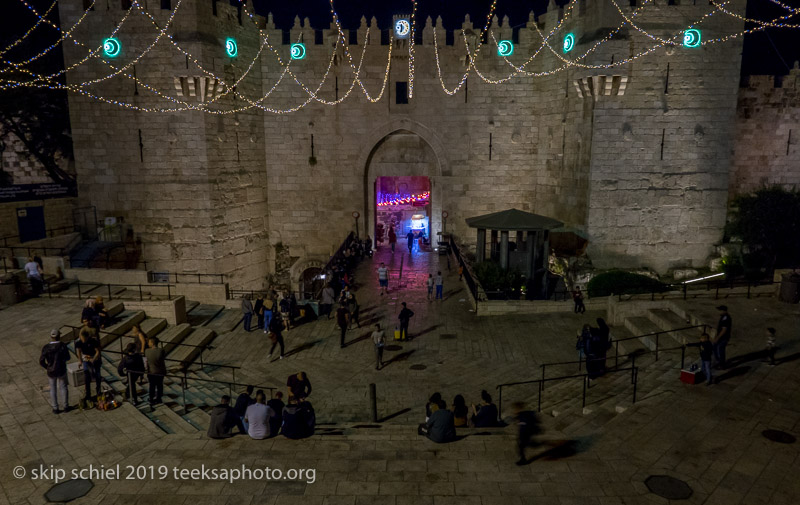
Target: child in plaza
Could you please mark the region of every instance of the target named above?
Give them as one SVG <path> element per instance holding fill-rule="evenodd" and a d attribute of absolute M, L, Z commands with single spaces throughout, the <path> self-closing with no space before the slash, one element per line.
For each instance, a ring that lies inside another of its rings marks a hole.
<path fill-rule="evenodd" d="M 775 359 L 776 345 L 776 332 L 775 328 L 770 327 L 766 329 L 767 337 L 767 341 L 766 346 L 768 362 L 771 367 L 776 365 Z"/>
<path fill-rule="evenodd" d="M 708 334 L 704 332 L 700 338 L 700 342 L 692 343 L 687 344 L 687 347 L 699 347 L 702 365 L 702 370 L 705 376 L 707 384 L 709 386 L 713 384 L 711 364 L 713 353 L 713 347 Z"/>

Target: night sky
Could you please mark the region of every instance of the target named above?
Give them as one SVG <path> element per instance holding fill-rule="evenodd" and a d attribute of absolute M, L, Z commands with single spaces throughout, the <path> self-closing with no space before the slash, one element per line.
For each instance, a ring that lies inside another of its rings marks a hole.
<path fill-rule="evenodd" d="M 800 60 L 800 30 L 772 28 L 746 36 L 742 69 L 742 74 L 786 74 L 796 60 Z M 295 15 L 310 18 L 314 27 L 326 27 L 330 24 L 329 4 L 327 0 L 297 0 L 289 2 L 276 2 L 269 0 L 253 0 L 257 12 L 264 14 L 271 11 L 279 28 L 287 29 L 292 26 Z M 389 28 L 393 14 L 410 13 L 412 3 L 408 0 L 340 0 L 335 4 L 345 28 L 358 28 L 361 15 L 376 16 L 379 26 Z M 469 13 L 476 25 L 483 19 L 488 11 L 490 0 L 419 0 L 418 15 L 423 24 L 428 15 L 434 18 L 441 15 L 447 29 L 460 27 L 465 14 Z M 3 48 L 24 33 L 37 20 L 19 0 L 3 0 L 3 14 L 0 18 L 0 44 Z M 538 14 L 545 10 L 547 0 L 498 0 L 497 13 L 500 18 L 507 14 L 513 26 L 525 23 L 531 10 Z M 27 55 L 34 54 L 58 39 L 55 29 L 41 25 L 25 43 L 0 57 L 18 61 Z M 747 16 L 767 20 L 786 14 L 784 10 L 769 0 L 749 0 Z M 62 64 L 60 51 L 51 51 L 50 57 L 42 59 L 41 65 L 51 69 Z M 50 4 L 52 0 L 31 0 L 31 4 L 43 13 Z M 788 4 L 800 5 L 800 0 L 783 0 Z M 57 22 L 56 8 L 50 18 Z M 796 15 L 796 23 L 800 24 L 800 15 Z"/>

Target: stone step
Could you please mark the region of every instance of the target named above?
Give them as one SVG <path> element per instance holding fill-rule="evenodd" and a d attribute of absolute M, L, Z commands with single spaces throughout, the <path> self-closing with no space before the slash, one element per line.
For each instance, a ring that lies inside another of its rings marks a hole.
<path fill-rule="evenodd" d="M 193 330 L 185 339 L 182 343 L 200 347 L 194 347 L 187 345 L 177 346 L 170 354 L 170 359 L 178 360 L 182 362 L 181 366 L 185 368 L 192 364 L 199 356 L 201 351 L 201 347 L 207 346 L 212 342 L 216 335 L 215 331 L 209 328 L 201 327 Z"/>
<path fill-rule="evenodd" d="M 160 428 L 165 432 L 171 434 L 195 434 L 198 430 L 195 428 L 167 405 L 164 404 L 156 406 L 153 410 L 149 405 L 142 406 L 139 410 L 144 413 L 149 418 Z"/>
<path fill-rule="evenodd" d="M 158 337 L 165 352 L 168 355 L 177 347 L 179 343 L 183 342 L 186 337 L 192 332 L 191 324 L 185 323 L 184 323 L 169 327 L 159 334 Z"/>
<path fill-rule="evenodd" d="M 187 314 L 197 307 L 201 303 L 196 301 L 190 300 L 186 300 L 185 303 L 185 309 Z"/>
<path fill-rule="evenodd" d="M 207 432 L 210 422 L 210 415 L 201 408 L 196 408 L 189 411 L 186 415 L 182 416 L 195 430 L 200 431 L 204 433 Z"/>
<path fill-rule="evenodd" d="M 224 334 L 233 331 L 242 320 L 242 314 L 240 309 L 225 309 L 219 313 L 207 323 L 204 326 L 214 330 L 218 334 Z M 255 320 L 252 325 L 255 326 Z"/>
<path fill-rule="evenodd" d="M 197 327 L 199 326 L 203 326 L 213 319 L 221 312 L 225 309 L 223 305 L 204 304 L 200 303 L 194 307 L 191 311 L 187 310 L 187 322 L 193 326 Z"/>
<path fill-rule="evenodd" d="M 650 350 L 655 350 L 656 344 L 656 335 L 648 335 L 662 331 L 660 327 L 651 321 L 648 317 L 640 316 L 636 317 L 630 317 L 625 319 L 625 326 L 632 334 L 639 336 L 642 343 Z M 662 337 L 659 335 L 659 345 L 664 347 L 660 342 Z"/>
<path fill-rule="evenodd" d="M 145 313 L 142 311 L 128 311 L 126 310 L 115 316 L 118 322 L 105 329 L 105 332 L 100 334 L 100 339 L 102 347 L 104 348 L 108 347 L 111 343 L 118 339 L 120 335 L 124 335 L 132 329 L 134 325 L 139 324 L 146 319 Z"/>
<path fill-rule="evenodd" d="M 650 320 L 656 324 L 663 330 L 667 330 L 684 328 L 692 325 L 688 321 L 669 309 L 657 309 L 649 309 L 646 314 Z M 674 331 L 666 334 L 674 340 L 674 344 L 670 343 L 667 347 L 672 347 L 683 344 L 686 338 L 696 334 L 698 335 L 703 332 L 699 329 L 695 330 Z"/>
<path fill-rule="evenodd" d="M 147 318 L 140 324 L 140 328 L 146 337 L 150 337 L 159 335 L 167 326 L 167 321 L 163 318 Z"/>

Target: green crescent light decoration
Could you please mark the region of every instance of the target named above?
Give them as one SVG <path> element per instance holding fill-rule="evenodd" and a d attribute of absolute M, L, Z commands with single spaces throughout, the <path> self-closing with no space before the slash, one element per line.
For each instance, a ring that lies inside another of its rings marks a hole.
<path fill-rule="evenodd" d="M 108 38 L 103 41 L 103 54 L 109 58 L 113 58 L 119 55 L 121 51 L 121 45 L 117 38 Z"/>
<path fill-rule="evenodd" d="M 296 60 L 300 60 L 305 58 L 306 54 L 306 49 L 303 43 L 295 43 L 290 46 L 290 51 L 291 59 Z"/>
<path fill-rule="evenodd" d="M 696 29 L 689 29 L 684 32 L 683 45 L 688 48 L 695 48 L 700 46 L 701 42 L 701 34 L 700 30 Z"/>
<path fill-rule="evenodd" d="M 563 44 L 563 52 L 566 53 L 570 52 L 574 47 L 575 43 L 575 38 L 574 34 L 570 33 L 565 36 Z"/>
<path fill-rule="evenodd" d="M 238 44 L 234 38 L 227 38 L 225 42 L 225 49 L 228 56 L 232 58 L 238 56 Z"/>
<path fill-rule="evenodd" d="M 498 56 L 503 57 L 508 57 L 512 55 L 514 50 L 514 46 L 512 41 L 508 40 L 501 40 L 498 44 Z"/>

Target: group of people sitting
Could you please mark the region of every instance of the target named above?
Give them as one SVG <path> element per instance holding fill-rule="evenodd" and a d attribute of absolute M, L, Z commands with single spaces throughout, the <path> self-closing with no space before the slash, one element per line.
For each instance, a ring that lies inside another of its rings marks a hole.
<path fill-rule="evenodd" d="M 610 328 L 603 318 L 596 318 L 597 327 L 593 327 L 586 323 L 577 337 L 576 346 L 578 353 L 579 360 L 585 360 L 587 373 L 591 380 L 604 374 L 606 370 L 606 355 L 611 346 Z"/>
<path fill-rule="evenodd" d="M 456 428 L 477 427 L 475 428 L 495 427 L 499 425 L 497 406 L 493 403 L 492 396 L 484 389 L 481 393 L 481 402 L 477 406 L 473 404 L 469 407 L 461 394 L 455 396 L 450 409 L 442 398 L 441 394 L 437 392 L 432 395 L 426 405 L 426 413 L 425 422 L 419 426 L 418 433 L 427 437 L 435 443 L 446 443 L 456 440 Z"/>
<path fill-rule="evenodd" d="M 103 329 L 110 324 L 110 318 L 105 308 L 102 295 L 92 298 L 88 298 L 85 302 L 83 310 L 82 308 L 81 321 L 82 325 L 96 329 Z"/>
<path fill-rule="evenodd" d="M 253 439 L 259 440 L 274 437 L 280 434 L 290 439 L 300 439 L 309 437 L 314 434 L 316 419 L 313 407 L 307 398 L 311 391 L 311 385 L 305 372 L 300 372 L 289 377 L 287 384 L 289 391 L 288 405 L 283 402 L 283 394 L 277 391 L 274 397 L 268 400 L 263 390 L 256 391 L 253 397 L 254 386 L 247 386 L 246 391 L 241 393 L 232 408 L 230 404 L 231 397 L 224 395 L 220 404 L 212 408 L 209 428 L 207 433 L 210 438 L 219 439 L 233 436 L 233 428 L 237 428 L 240 434 L 247 434 Z"/>

